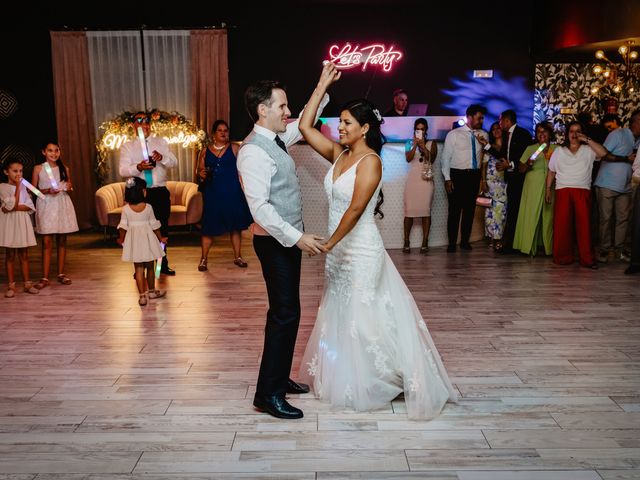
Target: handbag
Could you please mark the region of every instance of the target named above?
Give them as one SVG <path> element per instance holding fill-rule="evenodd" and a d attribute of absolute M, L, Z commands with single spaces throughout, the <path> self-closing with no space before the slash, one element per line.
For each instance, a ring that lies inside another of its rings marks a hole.
<path fill-rule="evenodd" d="M 492 200 L 491 198 L 483 195 L 478 195 L 476 199 L 476 206 L 487 208 L 491 206 Z"/>
<path fill-rule="evenodd" d="M 424 158 L 424 156 L 421 152 L 420 161 L 422 164 L 421 178 L 426 181 L 432 181 L 434 176 L 433 171 L 433 163 L 431 160 L 431 151 L 427 149 L 427 158 Z M 427 145 L 431 145 L 430 141 Z"/>
<path fill-rule="evenodd" d="M 421 178 L 426 181 L 432 181 L 433 179 L 433 175 L 432 162 L 424 158 L 423 162 L 423 166 L 421 174 Z"/>

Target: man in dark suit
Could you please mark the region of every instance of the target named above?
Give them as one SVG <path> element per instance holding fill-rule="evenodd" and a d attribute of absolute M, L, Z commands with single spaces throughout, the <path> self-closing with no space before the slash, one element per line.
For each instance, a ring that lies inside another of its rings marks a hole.
<path fill-rule="evenodd" d="M 503 241 L 503 253 L 509 253 L 514 252 L 512 248 L 515 232 L 524 180 L 525 173 L 519 171 L 520 159 L 525 149 L 532 144 L 532 135 L 525 129 L 517 125 L 517 118 L 514 110 L 509 109 L 501 113 L 499 123 L 503 133 L 501 160 L 496 163 L 496 169 L 505 172 L 505 178 L 507 185 L 507 217 Z"/>

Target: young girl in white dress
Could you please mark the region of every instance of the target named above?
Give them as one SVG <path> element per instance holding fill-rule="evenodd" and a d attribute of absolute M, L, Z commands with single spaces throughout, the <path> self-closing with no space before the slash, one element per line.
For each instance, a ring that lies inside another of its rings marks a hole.
<path fill-rule="evenodd" d="M 123 248 L 122 261 L 134 262 L 136 283 L 139 293 L 139 305 L 143 306 L 147 304 L 148 299 L 156 299 L 164 296 L 167 291 L 155 289 L 155 281 L 154 260 L 161 258 L 165 255 L 161 244 L 167 241 L 167 237 L 161 237 L 160 229 L 161 225 L 160 221 L 156 219 L 151 205 L 145 203 L 146 189 L 146 183 L 142 178 L 132 177 L 126 180 L 125 197 L 125 205 L 122 210 L 121 219 L 118 226 L 119 234 L 118 242 Z"/>
<path fill-rule="evenodd" d="M 314 150 L 333 163 L 325 178 L 324 185 L 329 201 L 329 237 L 324 246 L 327 251 L 324 289 L 315 325 L 308 342 L 301 366 L 301 379 L 312 384 L 316 396 L 335 407 L 367 411 L 382 408 L 389 408 L 393 399 L 403 392 L 409 418 L 428 419 L 437 416 L 448 400 L 456 401 L 457 396 L 420 312 L 411 294 L 387 253 L 373 215 L 380 212 L 383 164 L 379 156 L 385 139 L 380 130 L 382 118 L 378 110 L 365 99 L 350 101 L 340 111 L 339 144 L 312 127 L 320 101 L 328 87 L 341 76 L 334 64 L 328 62 L 324 67 L 317 86 L 304 109 L 299 128 L 305 139 Z"/>
<path fill-rule="evenodd" d="M 46 143 L 41 151 L 45 159 L 43 163 L 35 166 L 32 176 L 32 183 L 44 194 L 44 198 L 38 197 L 36 201 L 36 233 L 43 235 L 42 254 L 42 277 L 36 286 L 39 290 L 50 285 L 49 275 L 53 246 L 53 238 L 55 235 L 57 248 L 57 281 L 64 285 L 68 285 L 72 283 L 71 279 L 64 273 L 66 254 L 67 234 L 78 231 L 77 219 L 74 207 L 68 192 L 72 190 L 70 171 L 60 158 L 61 153 L 59 145 L 54 140 Z"/>
<path fill-rule="evenodd" d="M 36 245 L 36 241 L 30 215 L 35 211 L 35 207 L 25 186 L 21 183 L 23 176 L 23 166 L 20 159 L 13 157 L 8 157 L 3 164 L 3 171 L 9 182 L 0 184 L 0 246 L 6 247 L 6 268 L 9 285 L 4 297 L 11 298 L 15 296 L 14 262 L 17 255 L 19 259 L 24 283 L 24 292 L 32 294 L 40 293 L 29 279 L 28 247 Z"/>

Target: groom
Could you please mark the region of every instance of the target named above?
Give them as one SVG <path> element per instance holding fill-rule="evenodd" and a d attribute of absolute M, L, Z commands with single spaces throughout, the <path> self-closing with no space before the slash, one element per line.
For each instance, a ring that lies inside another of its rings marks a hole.
<path fill-rule="evenodd" d="M 246 198 L 255 223 L 252 227 L 254 249 L 260 261 L 267 289 L 269 304 L 266 321 L 264 346 L 253 406 L 278 418 L 295 419 L 303 417 L 303 412 L 289 404 L 285 398 L 286 393 L 294 394 L 308 393 L 308 385 L 294 383 L 289 377 L 300 318 L 299 288 L 302 250 L 311 256 L 326 251 L 321 237 L 303 232 L 301 196 L 295 165 L 287 150 L 287 146 L 296 143 L 302 136 L 298 129 L 298 121 L 287 124 L 290 113 L 284 88 L 278 81 L 262 80 L 250 85 L 245 92 L 245 106 L 255 124 L 253 130 L 246 138 L 238 154 L 237 165 Z M 318 115 L 329 100 L 325 95 Z"/>

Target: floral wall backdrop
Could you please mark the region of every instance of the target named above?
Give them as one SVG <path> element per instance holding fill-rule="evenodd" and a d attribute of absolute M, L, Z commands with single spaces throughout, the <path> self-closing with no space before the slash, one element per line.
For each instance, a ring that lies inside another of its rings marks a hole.
<path fill-rule="evenodd" d="M 577 114 L 582 111 L 591 111 L 598 120 L 606 113 L 604 103 L 606 96 L 604 92 L 593 96 L 590 91 L 593 86 L 599 83 L 592 71 L 594 64 L 537 64 L 535 71 L 535 85 L 533 121 L 534 125 L 545 120 L 553 122 L 559 144 L 564 140 L 564 124 L 576 119 L 575 113 L 565 114 L 561 113 L 561 109 L 569 109 Z M 624 126 L 627 126 L 629 118 L 632 112 L 640 108 L 640 92 L 636 91 L 631 93 L 622 91 L 618 97 L 618 108 L 617 113 L 620 117 Z"/>

